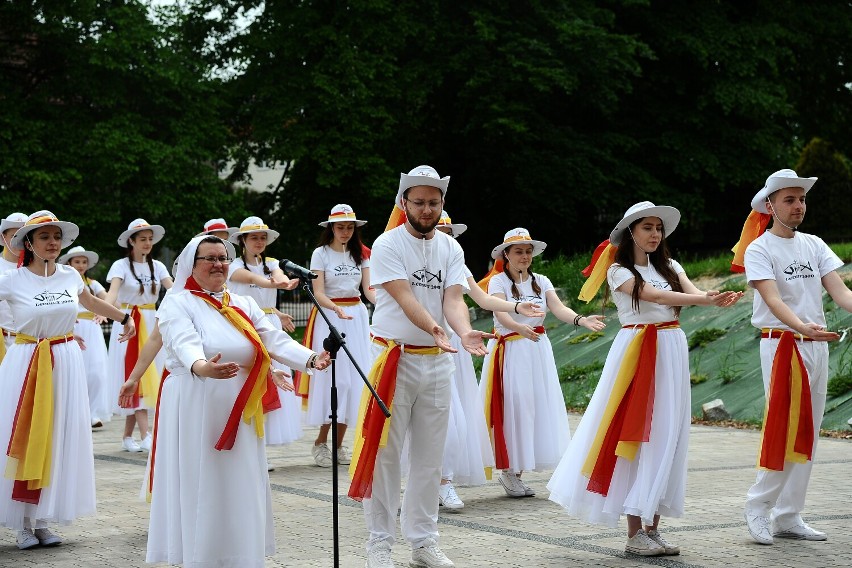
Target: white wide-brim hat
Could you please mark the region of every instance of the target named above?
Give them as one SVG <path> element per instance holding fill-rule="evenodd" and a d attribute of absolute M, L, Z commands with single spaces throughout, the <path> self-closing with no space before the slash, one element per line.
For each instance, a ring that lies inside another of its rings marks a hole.
<path fill-rule="evenodd" d="M 77 225 L 71 222 L 61 221 L 51 212 L 47 210 L 40 210 L 30 215 L 23 224 L 16 232 L 11 241 L 10 245 L 16 249 L 23 249 L 23 243 L 27 235 L 31 232 L 41 227 L 48 226 L 57 226 L 62 231 L 62 238 L 61 245 L 63 248 L 72 244 L 79 234 L 79 229 Z"/>
<path fill-rule="evenodd" d="M 153 234 L 153 244 L 158 243 L 163 237 L 165 233 L 164 227 L 160 225 L 149 225 L 146 220 L 139 218 L 130 223 L 127 230 L 121 233 L 117 240 L 120 247 L 127 248 L 128 246 L 128 239 L 136 233 L 146 230 L 151 230 Z"/>
<path fill-rule="evenodd" d="M 90 269 L 99 262 L 99 255 L 92 251 L 87 251 L 81 246 L 74 246 L 58 258 L 58 262 L 61 264 L 68 264 L 71 259 L 77 257 L 84 257 L 88 259 Z"/>
<path fill-rule="evenodd" d="M 27 215 L 16 211 L 0 221 L 0 233 L 2 233 L 9 229 L 18 229 L 23 226 L 27 219 Z"/>
<path fill-rule="evenodd" d="M 449 176 L 441 178 L 435 169 L 427 165 L 421 165 L 411 170 L 408 174 L 400 173 L 400 182 L 395 204 L 398 208 L 403 209 L 402 204 L 403 195 L 406 190 L 412 187 L 419 186 L 429 186 L 437 188 L 441 191 L 442 197 L 445 198 L 450 178 Z"/>
<path fill-rule="evenodd" d="M 229 227 L 223 218 L 215 218 L 207 221 L 204 225 L 204 230 L 196 235 L 198 237 L 206 236 L 214 232 L 226 231 L 229 237 L 234 234 L 238 229 L 234 227 Z"/>
<path fill-rule="evenodd" d="M 533 256 L 537 256 L 543 252 L 547 245 L 545 242 L 532 239 L 525 228 L 516 228 L 509 231 L 505 234 L 503 243 L 497 246 L 492 250 L 491 257 L 496 260 L 499 258 L 503 250 L 513 245 L 530 244 L 533 246 Z"/>
<path fill-rule="evenodd" d="M 757 192 L 751 202 L 752 209 L 760 213 L 768 214 L 769 213 L 766 207 L 767 198 L 773 193 L 781 189 L 792 187 L 802 187 L 806 193 L 810 190 L 818 178 L 814 177 L 803 178 L 799 177 L 795 171 L 790 169 L 783 169 L 774 173 L 768 177 L 763 188 Z"/>
<path fill-rule="evenodd" d="M 442 227 L 450 229 L 450 233 L 455 239 L 468 229 L 467 224 L 453 223 L 447 211 L 443 210 L 436 229 Z"/>
<path fill-rule="evenodd" d="M 232 243 L 236 244 L 240 244 L 239 240 L 239 236 L 253 233 L 264 232 L 267 234 L 267 245 L 268 245 L 278 238 L 279 234 L 278 232 L 269 228 L 260 217 L 252 216 L 243 220 L 239 228 L 236 232 L 229 236 L 228 240 Z"/>
<path fill-rule="evenodd" d="M 334 222 L 354 222 L 356 226 L 360 227 L 368 222 L 364 220 L 359 220 L 351 207 L 346 204 L 336 204 L 331 210 L 328 219 L 325 221 L 318 223 L 319 226 L 325 227 Z"/>
<path fill-rule="evenodd" d="M 655 206 L 650 200 L 633 204 L 625 213 L 621 221 L 620 220 L 610 234 L 609 242 L 616 246 L 620 245 L 624 229 L 628 228 L 633 222 L 639 219 L 647 217 L 655 217 L 660 218 L 663 224 L 664 232 L 664 236 L 667 237 L 674 231 L 680 221 L 681 215 L 678 209 L 670 206 Z"/>

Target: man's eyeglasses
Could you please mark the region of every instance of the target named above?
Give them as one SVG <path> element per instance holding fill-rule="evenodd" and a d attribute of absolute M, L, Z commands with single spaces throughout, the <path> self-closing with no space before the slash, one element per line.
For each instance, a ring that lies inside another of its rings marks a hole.
<path fill-rule="evenodd" d="M 204 256 L 202 257 L 195 257 L 195 261 L 202 260 L 209 263 L 214 264 L 218 262 L 224 265 L 230 264 L 235 259 L 225 256 Z"/>
<path fill-rule="evenodd" d="M 411 200 L 405 199 L 410 204 L 416 209 L 422 210 L 428 206 L 432 210 L 442 210 L 443 202 L 439 200 L 429 201 L 415 200 Z"/>

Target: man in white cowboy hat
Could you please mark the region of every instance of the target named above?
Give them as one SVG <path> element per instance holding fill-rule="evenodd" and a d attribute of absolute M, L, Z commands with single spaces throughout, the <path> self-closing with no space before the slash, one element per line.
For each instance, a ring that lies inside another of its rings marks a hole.
<path fill-rule="evenodd" d="M 819 237 L 797 231 L 806 213 L 806 196 L 818 178 L 800 178 L 794 170 L 784 169 L 771 174 L 751 202 L 753 211 L 773 217 L 772 227 L 748 245 L 744 257 L 745 273 L 749 285 L 755 289 L 752 324 L 763 332 L 760 346 L 762 373 L 768 402 L 760 454 L 760 467 L 756 481 L 747 494 L 745 516 L 750 534 L 760 544 L 773 544 L 773 537 L 812 540 L 826 540 L 826 534 L 807 525 L 801 518 L 826 397 L 829 352 L 827 342 L 838 339 L 838 334 L 827 330 L 822 301 L 823 288 L 841 308 L 852 312 L 852 294 L 836 271 L 843 263 Z M 813 432 L 805 436 L 802 446 L 795 445 L 798 454 L 787 451 L 787 427 L 779 428 L 774 416 L 789 415 L 794 404 L 801 405 L 803 427 L 808 430 L 812 419 Z M 810 414 L 805 399 L 788 393 L 786 408 L 777 407 L 776 388 L 785 388 L 795 382 L 803 393 L 810 391 Z M 772 378 L 774 363 L 786 363 L 789 372 Z M 799 366 L 794 360 L 803 361 L 806 373 L 794 373 Z"/>
<path fill-rule="evenodd" d="M 21 251 L 11 245 L 11 241 L 16 231 L 23 226 L 27 219 L 27 215 L 16 211 L 0 221 L 0 231 L 3 241 L 3 252 L 0 258 L 0 274 L 17 269 L 17 265 Z M 5 348 L 13 343 L 15 339 L 15 327 L 10 308 L 5 301 L 0 301 L 0 332 L 2 332 L 5 345 L 0 347 L 0 362 L 5 354 Z"/>
<path fill-rule="evenodd" d="M 385 381 L 393 382 L 390 426 L 385 424 L 387 445 L 382 448 L 372 447 L 376 467 L 365 475 L 363 470 L 370 457 L 366 440 L 359 454 L 360 437 L 365 431 L 361 423 L 356 438 L 356 452 L 350 470 L 354 477 L 349 496 L 363 499 L 368 532 L 366 568 L 393 568 L 391 548 L 395 540 L 397 511 L 400 499 L 400 456 L 405 436 L 410 436 L 411 467 L 401 511 L 402 534 L 412 547 L 410 567 L 449 567 L 454 566 L 437 545 L 438 490 L 450 405 L 450 380 L 455 366 L 448 352 L 453 352 L 446 329 L 448 323 L 458 333 L 466 350 L 477 355 L 485 354 L 482 338 L 489 335 L 471 329 L 467 308 L 462 298 L 462 286 L 465 280 L 463 251 L 454 239 L 436 230 L 450 178 L 441 178 L 431 166 L 420 166 L 401 176 L 395 205 L 406 213 L 406 222 L 380 236 L 374 243 L 371 259 L 371 284 L 376 290 L 377 302 L 372 325 L 374 357 L 391 361 L 396 353 L 400 356 L 394 373 L 390 361 L 380 381 L 370 373 L 380 393 L 387 388 Z"/>

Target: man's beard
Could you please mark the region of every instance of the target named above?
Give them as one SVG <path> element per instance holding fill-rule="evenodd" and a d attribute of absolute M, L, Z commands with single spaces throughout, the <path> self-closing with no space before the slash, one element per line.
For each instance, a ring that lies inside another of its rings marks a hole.
<path fill-rule="evenodd" d="M 433 230 L 438 224 L 440 217 L 436 216 L 434 220 L 431 224 L 427 226 L 422 224 L 411 216 L 407 215 L 409 224 L 411 225 L 414 230 L 422 234 L 427 234 Z"/>

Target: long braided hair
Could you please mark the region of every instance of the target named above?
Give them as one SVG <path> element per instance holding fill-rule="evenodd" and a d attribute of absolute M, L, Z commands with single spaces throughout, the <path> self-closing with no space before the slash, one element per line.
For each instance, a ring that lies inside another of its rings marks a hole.
<path fill-rule="evenodd" d="M 241 234 L 238 238 L 240 246 L 240 256 L 248 270 L 249 264 L 247 257 L 246 240 L 247 234 Z M 260 258 L 260 263 L 263 269 L 263 272 L 265 276 L 271 275 L 271 271 L 268 267 L 263 256 L 259 254 Z"/>
<path fill-rule="evenodd" d="M 351 238 L 347 241 L 346 248 L 356 265 L 360 266 L 362 262 L 363 249 L 360 237 L 360 231 L 356 224 Z M 318 243 L 318 247 L 327 246 L 334 242 L 333 223 L 328 223 L 321 234 Z"/>
<path fill-rule="evenodd" d="M 512 283 L 512 295 L 515 300 L 519 300 L 521 296 L 514 279 L 509 269 L 509 264 L 507 252 L 512 246 L 519 246 L 517 245 L 511 245 L 502 251 L 501 253 L 503 257 L 503 271 Z M 533 291 L 539 299 L 541 296 L 541 288 L 536 281 L 535 274 L 531 271 L 529 271 Z"/>
<path fill-rule="evenodd" d="M 139 294 L 145 294 L 144 285 L 142 281 L 136 273 L 133 258 L 133 247 L 129 245 L 126 249 L 126 255 L 131 273 L 137 281 L 139 285 Z M 151 293 L 156 296 L 158 293 L 158 285 L 155 276 L 152 254 L 147 254 L 146 258 L 151 278 Z M 128 237 L 128 243 L 131 244 L 135 242 L 135 234 Z"/>

